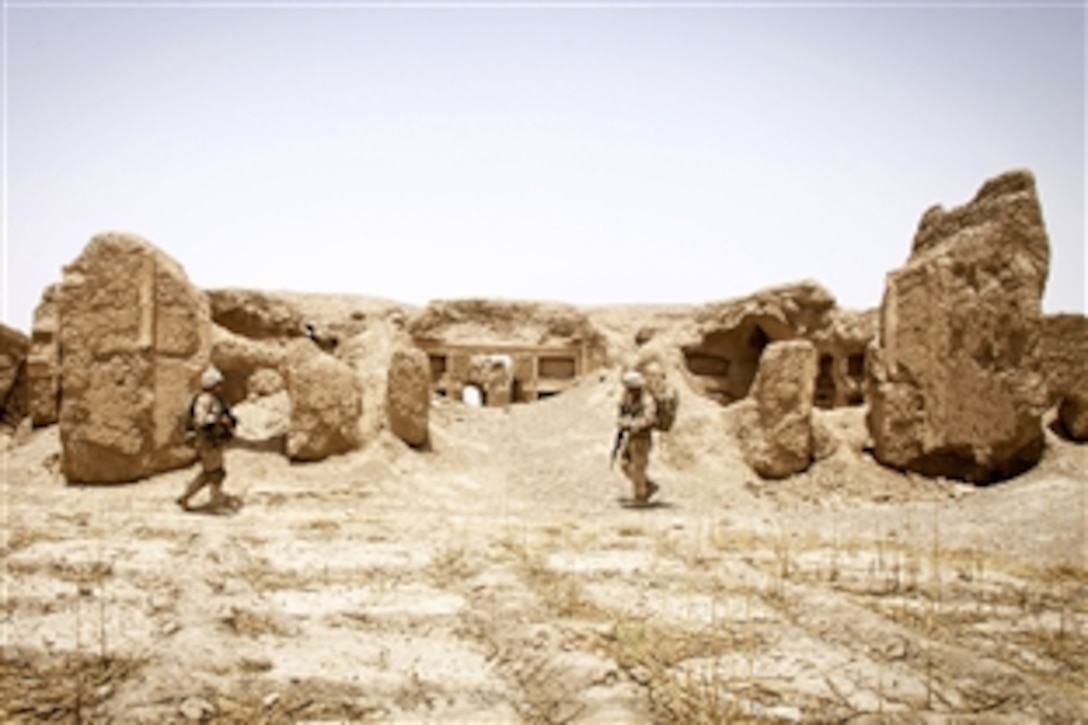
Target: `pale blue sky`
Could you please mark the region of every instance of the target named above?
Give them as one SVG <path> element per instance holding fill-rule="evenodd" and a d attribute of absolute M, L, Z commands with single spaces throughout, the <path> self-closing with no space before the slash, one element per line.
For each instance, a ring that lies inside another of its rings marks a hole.
<path fill-rule="evenodd" d="M 919 219 L 928 206 L 966 203 L 985 179 L 1017 166 L 1034 170 L 1053 249 L 1045 311 L 1085 311 L 1085 11 L 1083 3 L 1031 4 L 689 4 L 678 7 L 653 4 L 374 4 L 50 3 L 4 1 L 5 259 L 3 321 L 26 331 L 41 293 L 98 230 L 119 229 L 140 233 L 178 260 L 198 286 L 359 293 L 423 305 L 428 299 L 472 296 L 562 300 L 578 304 L 712 301 L 803 278 L 820 280 L 846 308 L 878 306 L 886 272 L 904 263 Z"/>

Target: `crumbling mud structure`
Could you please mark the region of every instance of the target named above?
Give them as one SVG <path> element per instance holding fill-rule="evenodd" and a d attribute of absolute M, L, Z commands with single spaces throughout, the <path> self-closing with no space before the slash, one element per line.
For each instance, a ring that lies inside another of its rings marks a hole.
<path fill-rule="evenodd" d="M 495 406 L 532 402 L 564 391 L 589 372 L 603 366 L 607 352 L 605 340 L 584 313 L 571 306 L 543 303 L 465 300 L 431 303 L 408 327 L 414 343 L 428 354 L 433 390 L 438 395 L 461 400 L 467 390 L 475 389 L 483 406 Z"/>
<path fill-rule="evenodd" d="M 706 304 L 575 307 L 550 302 L 458 300 L 415 306 L 355 295 L 196 288 L 167 254 L 133 234 L 98 234 L 41 298 L 30 335 L 0 325 L 0 454 L 6 518 L 0 534 L 5 586 L 0 722 L 617 722 L 1084 723 L 1088 609 L 1084 504 L 1088 488 L 1088 321 L 1083 314 L 1039 314 L 1047 244 L 1029 175 L 1015 173 L 991 181 L 964 207 L 926 212 L 907 262 L 890 274 L 880 309 L 844 311 L 820 284 L 806 280 Z M 229 509 L 176 507 L 192 454 L 178 426 L 209 362 L 221 370 L 238 423 L 226 460 Z M 656 433 L 648 472 L 659 489 L 649 506 L 630 508 L 615 446 L 623 372 L 642 371 L 646 390 L 676 402 L 674 425 Z"/>
<path fill-rule="evenodd" d="M 767 289 L 744 298 L 706 305 L 695 312 L 695 339 L 680 342 L 686 367 L 696 388 L 706 396 L 726 405 L 747 397 L 757 374 L 763 352 L 770 343 L 806 339 L 813 344 L 818 356 L 817 375 L 814 385 L 814 404 L 822 408 L 863 404 L 866 348 L 876 331 L 874 311 L 856 312 L 838 308 L 832 295 L 815 282 L 808 282 Z"/>
<path fill-rule="evenodd" d="M 27 413 L 26 360 L 29 342 L 25 334 L 5 325 L 0 325 L 0 422 L 9 426 L 17 425 Z"/>
<path fill-rule="evenodd" d="M 1042 316 L 1041 302 L 1049 267 L 1049 244 L 1032 174 L 1016 170 L 985 182 L 970 203 L 948 210 L 935 206 L 923 214 L 906 265 L 889 273 L 880 313 L 880 327 L 870 371 L 869 426 L 877 459 L 891 467 L 983 483 L 1015 476 L 1038 463 L 1043 449 L 1042 416 L 1049 406 L 1046 376 L 1040 372 Z"/>
<path fill-rule="evenodd" d="M 187 401 L 197 377 L 208 362 L 210 349 L 209 312 L 206 299 L 190 284 L 181 266 L 143 239 L 130 235 L 110 233 L 96 236 L 73 263 L 66 267 L 59 293 L 60 398 L 59 423 L 63 447 L 62 470 L 69 480 L 87 483 L 110 483 L 134 480 L 190 463 L 194 454 L 178 433 L 178 401 Z"/>
<path fill-rule="evenodd" d="M 737 433 L 745 459 L 755 472 L 765 478 L 780 479 L 807 469 L 813 459 L 814 440 L 811 414 L 817 377 L 817 357 L 815 347 L 807 339 L 773 343 L 769 346 L 756 375 L 751 398 L 741 403 L 741 415 Z"/>
<path fill-rule="evenodd" d="M 657 363 L 683 395 L 705 398 L 753 423 L 740 437 L 748 465 L 763 478 L 793 477 L 836 448 L 818 417 L 823 410 L 861 407 L 873 456 L 890 469 L 984 483 L 1014 476 L 1039 462 L 1044 443 L 1043 413 L 1054 411 L 1054 430 L 1071 441 L 1088 441 L 1088 324 L 1083 314 L 1042 315 L 1041 300 L 1049 265 L 1049 244 L 1031 173 L 1019 169 L 988 180 L 969 203 L 948 211 L 936 206 L 923 214 L 905 266 L 890 272 L 880 308 L 847 311 L 821 285 L 810 279 L 704 305 L 577 307 L 561 303 L 475 299 L 435 301 L 421 308 L 363 297 L 233 289 L 199 290 L 189 283 L 180 264 L 142 238 L 117 232 L 97 235 L 39 301 L 30 335 L 0 327 L 0 425 L 60 426 L 61 470 L 70 481 L 107 483 L 135 480 L 190 463 L 193 455 L 178 435 L 177 419 L 203 368 L 212 363 L 223 371 L 228 403 L 282 396 L 286 412 L 281 430 L 267 446 L 296 461 L 317 461 L 363 448 L 388 431 L 415 450 L 428 450 L 431 407 L 436 399 L 494 407 L 528 404 L 597 382 L 627 367 Z M 765 354 L 782 344 L 791 354 Z"/>
<path fill-rule="evenodd" d="M 29 411 L 34 426 L 44 426 L 56 423 L 59 417 L 60 395 L 59 318 L 59 308 L 60 286 L 55 284 L 47 288 L 35 310 L 27 361 L 28 399 Z"/>
<path fill-rule="evenodd" d="M 581 346 L 559 347 L 546 347 L 514 346 L 501 343 L 485 344 L 452 344 L 424 342 L 420 344 L 428 355 L 434 393 L 460 400 L 464 398 L 466 387 L 479 389 L 481 405 L 498 406 L 530 402 L 562 392 L 585 373 L 584 352 Z"/>
<path fill-rule="evenodd" d="M 1058 408 L 1058 433 L 1080 442 L 1088 441 L 1088 319 L 1084 315 L 1070 314 L 1045 315 L 1042 324 L 1039 361 L 1040 372 L 1045 378 L 1049 395 L 1048 404 Z"/>

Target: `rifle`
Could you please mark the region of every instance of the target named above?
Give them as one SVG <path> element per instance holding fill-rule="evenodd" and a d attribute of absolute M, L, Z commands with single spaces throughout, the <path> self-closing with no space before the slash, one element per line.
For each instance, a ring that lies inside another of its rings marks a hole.
<path fill-rule="evenodd" d="M 218 402 L 222 408 L 222 410 L 217 420 L 213 423 L 204 427 L 207 429 L 209 438 L 214 441 L 225 442 L 232 440 L 234 436 L 237 423 L 237 418 L 227 403 L 221 397 L 217 397 Z"/>
<path fill-rule="evenodd" d="M 228 441 L 233 438 L 238 421 L 236 416 L 227 404 L 220 397 L 219 402 L 223 409 L 218 420 L 209 424 L 197 426 L 195 420 L 195 409 L 199 393 L 191 398 L 187 413 L 184 417 L 183 425 L 184 439 L 187 444 L 194 445 L 199 435 L 203 436 L 205 441 Z"/>
<path fill-rule="evenodd" d="M 626 438 L 627 432 L 624 428 L 619 428 L 616 433 L 614 444 L 611 452 L 610 463 L 610 468 L 614 467 L 615 460 L 623 446 Z"/>
<path fill-rule="evenodd" d="M 237 425 L 237 418 L 226 402 L 220 401 L 223 405 L 223 412 L 217 427 L 218 438 L 223 441 L 228 441 L 234 438 L 235 432 Z M 223 418 L 227 419 L 224 424 Z"/>

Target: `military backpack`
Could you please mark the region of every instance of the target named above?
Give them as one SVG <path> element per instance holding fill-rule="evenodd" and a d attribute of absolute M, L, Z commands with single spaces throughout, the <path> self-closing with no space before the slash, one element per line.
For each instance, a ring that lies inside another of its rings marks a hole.
<path fill-rule="evenodd" d="M 676 390 L 671 386 L 663 382 L 659 390 L 650 390 L 656 405 L 656 416 L 654 424 L 655 429 L 662 432 L 667 432 L 671 430 L 675 422 L 679 405 L 679 400 Z"/>

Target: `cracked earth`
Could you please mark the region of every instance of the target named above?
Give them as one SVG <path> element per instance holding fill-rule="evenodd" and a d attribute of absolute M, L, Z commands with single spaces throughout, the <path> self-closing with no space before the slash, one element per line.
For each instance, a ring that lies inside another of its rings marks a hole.
<path fill-rule="evenodd" d="M 287 401 L 275 396 L 240 405 L 241 443 L 227 453 L 227 489 L 243 501 L 231 515 L 183 512 L 172 503 L 195 468 L 127 486 L 68 487 L 58 473 L 59 439 L 55 428 L 42 429 L 4 452 L 1 720 L 8 722 L 416 722 L 651 723 L 655 722 L 1064 723 L 1085 721 L 1088 603 L 1084 527 L 1087 451 L 1050 433 L 1043 464 L 1018 479 L 983 488 L 898 474 L 878 467 L 863 451 L 863 409 L 819 412 L 842 441 L 835 455 L 788 482 L 762 482 L 749 473 L 728 434 L 731 412 L 708 402 L 685 409 L 675 431 L 659 440 L 650 471 L 663 486 L 657 505 L 637 510 L 621 505 L 628 485 L 608 463 L 617 390 L 611 381 L 596 378 L 538 404 L 478 409 L 438 399 L 432 412 L 432 448 L 416 452 L 385 433 L 362 451 L 315 464 L 293 465 L 273 450 L 285 424 Z"/>

